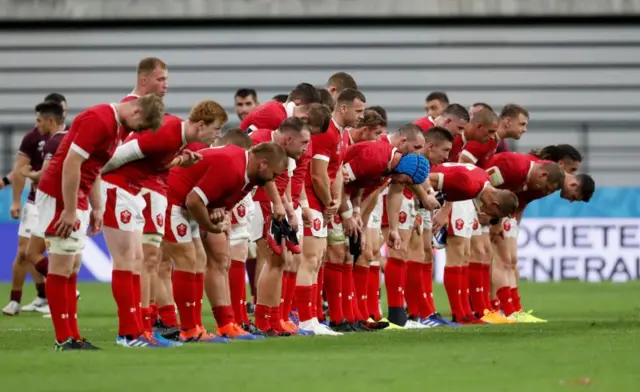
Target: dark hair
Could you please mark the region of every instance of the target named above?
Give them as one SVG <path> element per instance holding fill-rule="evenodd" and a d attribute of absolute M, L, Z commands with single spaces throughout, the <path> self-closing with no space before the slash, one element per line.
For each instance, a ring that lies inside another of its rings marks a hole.
<path fill-rule="evenodd" d="M 65 97 L 62 94 L 54 92 L 49 94 L 44 98 L 44 101 L 53 101 L 59 103 L 57 104 L 61 104 L 63 102 L 67 102 Z"/>
<path fill-rule="evenodd" d="M 520 115 L 521 114 L 528 118 L 529 118 L 529 112 L 523 107 L 519 105 L 515 104 L 506 104 L 502 109 L 500 113 L 500 118 L 514 118 Z"/>
<path fill-rule="evenodd" d="M 557 163 L 553 162 L 547 163 L 541 163 L 541 169 L 547 172 L 548 176 L 547 178 L 549 183 L 557 185 L 560 189 L 563 186 L 566 174 L 566 173 Z"/>
<path fill-rule="evenodd" d="M 319 91 L 312 85 L 308 83 L 299 83 L 290 93 L 288 99 L 290 101 L 298 100 L 301 101 L 301 104 L 321 103 L 322 101 Z"/>
<path fill-rule="evenodd" d="M 284 103 L 287 101 L 288 97 L 288 95 L 286 94 L 277 94 L 271 99 L 274 101 L 281 102 L 279 103 Z"/>
<path fill-rule="evenodd" d="M 449 104 L 449 99 L 446 93 L 438 91 L 437 91 L 429 93 L 424 101 L 428 102 L 433 100 L 437 100 L 442 102 L 446 104 Z"/>
<path fill-rule="evenodd" d="M 284 120 L 279 126 L 278 131 L 283 133 L 286 132 L 291 131 L 295 133 L 300 133 L 304 127 L 305 123 L 302 119 L 295 117 L 289 117 Z"/>
<path fill-rule="evenodd" d="M 368 109 L 364 111 L 363 119 L 359 122 L 358 127 L 378 127 L 376 126 L 386 127 L 387 123 L 378 112 Z"/>
<path fill-rule="evenodd" d="M 253 144 L 251 138 L 246 132 L 239 128 L 233 128 L 224 132 L 221 137 L 217 140 L 216 145 L 222 146 L 232 144 L 238 146 L 242 148 L 247 149 L 251 148 Z"/>
<path fill-rule="evenodd" d="M 317 103 L 313 103 L 309 105 L 309 108 L 306 121 L 309 127 L 312 134 L 323 133 L 327 131 L 330 125 L 332 116 L 332 109 L 325 105 Z"/>
<path fill-rule="evenodd" d="M 493 109 L 489 104 L 482 102 L 477 102 L 473 104 L 472 107 L 479 106 L 484 107 L 482 108 L 487 109 L 493 111 Z"/>
<path fill-rule="evenodd" d="M 455 103 L 448 105 L 446 109 L 443 111 L 442 115 L 447 116 L 451 116 L 459 118 L 459 119 L 467 122 L 470 121 L 470 117 L 468 112 L 462 105 Z"/>
<path fill-rule="evenodd" d="M 424 134 L 426 141 L 437 143 L 435 142 L 439 142 L 446 141 L 453 142 L 454 137 L 449 130 L 443 127 L 436 126 L 429 128 Z"/>
<path fill-rule="evenodd" d="M 245 98 L 250 96 L 255 100 L 257 100 L 257 93 L 255 89 L 247 88 L 242 88 L 237 90 L 234 96 L 234 98 L 241 97 L 241 98 Z"/>
<path fill-rule="evenodd" d="M 363 93 L 358 90 L 352 89 L 347 88 L 341 92 L 338 96 L 336 100 L 338 105 L 347 103 L 351 103 L 357 99 L 363 102 L 366 102 L 366 99 Z"/>
<path fill-rule="evenodd" d="M 595 191 L 595 181 L 591 176 L 587 174 L 582 173 L 575 176 L 580 186 L 581 194 L 581 200 L 585 202 L 589 202 L 593 195 Z"/>
<path fill-rule="evenodd" d="M 355 80 L 352 76 L 345 72 L 337 72 L 331 76 L 328 80 L 327 85 L 329 87 L 335 87 L 337 92 L 340 93 L 346 89 L 352 89 L 357 90 L 358 86 Z"/>
<path fill-rule="evenodd" d="M 583 158 L 579 151 L 574 147 L 568 144 L 561 144 L 557 145 L 552 145 L 546 146 L 540 149 L 531 151 L 530 154 L 535 156 L 541 159 L 556 162 L 558 162 L 564 159 L 569 159 L 575 162 L 582 162 Z"/>
<path fill-rule="evenodd" d="M 397 134 L 411 140 L 415 139 L 418 135 L 419 134 L 423 134 L 422 130 L 418 125 L 411 123 L 410 124 L 406 124 L 397 129 L 390 132 L 392 134 Z"/>
<path fill-rule="evenodd" d="M 64 121 L 64 111 L 60 103 L 51 100 L 40 103 L 34 107 L 35 112 L 39 113 L 43 115 L 48 115 L 54 117 L 57 124 L 62 124 Z"/>
<path fill-rule="evenodd" d="M 368 108 L 368 110 L 372 110 L 376 112 L 386 121 L 388 121 L 387 113 L 385 109 L 381 106 L 377 105 L 376 106 L 372 106 Z"/>
<path fill-rule="evenodd" d="M 333 110 L 335 106 L 335 102 L 329 90 L 325 88 L 319 88 L 318 90 L 321 96 L 322 102 L 322 104 L 327 106 L 332 110 Z"/>

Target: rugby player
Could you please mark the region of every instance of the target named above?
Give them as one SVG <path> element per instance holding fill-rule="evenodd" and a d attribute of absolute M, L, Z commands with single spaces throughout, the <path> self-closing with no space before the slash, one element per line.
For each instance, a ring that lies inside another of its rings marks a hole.
<path fill-rule="evenodd" d="M 98 232 L 102 225 L 102 215 L 99 184 L 94 186 L 99 177 L 100 171 L 110 158 L 118 144 L 121 126 L 127 131 L 140 131 L 146 129 L 157 129 L 161 125 L 164 108 L 161 98 L 155 95 L 147 95 L 125 103 L 97 105 L 86 110 L 78 115 L 40 179 L 36 199 L 39 210 L 39 228 L 45 235 L 49 257 L 49 271 L 47 278 L 46 290 L 56 337 L 55 350 L 91 349 L 95 347 L 81 337 L 77 326 L 76 279 L 88 227 L 91 227 L 90 235 Z"/>
<path fill-rule="evenodd" d="M 259 103 L 257 93 L 255 89 L 247 88 L 242 88 L 237 90 L 234 96 L 234 105 L 236 113 L 238 117 L 241 121 L 252 111 L 259 106 Z"/>
<path fill-rule="evenodd" d="M 425 102 L 425 111 L 427 115 L 413 122 L 417 125 L 425 132 L 434 125 L 435 119 L 441 116 L 445 110 L 449 105 L 449 100 L 447 94 L 443 92 L 436 91 L 431 93 L 426 97 Z"/>
<path fill-rule="evenodd" d="M 330 94 L 334 101 L 335 102 L 343 91 L 347 89 L 358 90 L 358 86 L 354 78 L 349 74 L 345 72 L 337 72 L 331 76 L 328 80 L 326 85 L 326 89 Z M 323 101 L 324 104 L 328 104 Z"/>

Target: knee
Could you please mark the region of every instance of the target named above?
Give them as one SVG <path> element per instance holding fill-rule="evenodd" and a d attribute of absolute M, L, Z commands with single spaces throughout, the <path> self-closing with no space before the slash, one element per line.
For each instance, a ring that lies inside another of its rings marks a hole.
<path fill-rule="evenodd" d="M 16 256 L 16 263 L 22 265 L 26 264 L 26 263 L 28 259 L 27 257 L 26 246 L 24 247 L 20 246 L 22 247 L 19 247 Z"/>
<path fill-rule="evenodd" d="M 161 279 L 170 279 L 171 277 L 171 263 L 170 261 L 166 261 L 162 260 L 158 265 L 158 277 Z"/>
<path fill-rule="evenodd" d="M 215 257 L 207 257 L 207 268 L 212 269 L 219 272 L 223 274 L 228 273 L 230 266 L 230 261 L 228 257 L 223 257 L 220 255 L 215 255 Z"/>
<path fill-rule="evenodd" d="M 159 269 L 159 265 L 160 263 L 158 257 L 157 252 L 150 252 L 145 255 L 144 262 L 144 268 L 148 271 L 152 271 L 157 270 Z"/>

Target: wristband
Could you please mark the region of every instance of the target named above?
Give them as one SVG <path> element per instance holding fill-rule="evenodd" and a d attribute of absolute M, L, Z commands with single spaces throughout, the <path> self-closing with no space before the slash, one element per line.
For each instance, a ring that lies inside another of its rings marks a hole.
<path fill-rule="evenodd" d="M 354 210 L 350 209 L 346 211 L 341 213 L 341 217 L 344 219 L 348 219 L 352 217 L 353 215 L 353 211 Z"/>
<path fill-rule="evenodd" d="M 305 200 L 299 200 L 299 205 L 303 208 L 309 208 L 309 203 L 307 199 L 303 199 Z"/>
<path fill-rule="evenodd" d="M 6 176 L 5 175 L 2 179 L 3 182 L 5 186 L 7 186 L 11 184 L 11 183 L 10 179 Z"/>
<path fill-rule="evenodd" d="M 361 209 L 358 205 L 357 207 L 353 207 L 353 213 L 358 214 L 361 212 Z"/>

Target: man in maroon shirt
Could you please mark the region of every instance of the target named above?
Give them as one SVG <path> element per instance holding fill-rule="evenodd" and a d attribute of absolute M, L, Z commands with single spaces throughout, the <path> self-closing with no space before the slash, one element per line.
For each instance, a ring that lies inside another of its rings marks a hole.
<path fill-rule="evenodd" d="M 60 103 L 52 101 L 39 103 L 35 108 L 37 127 L 25 135 L 19 148 L 12 174 L 13 182 L 13 196 L 14 200 L 11 209 L 11 214 L 14 219 L 21 217 L 18 232 L 19 239 L 18 248 L 13 266 L 10 302 L 3 310 L 4 315 L 16 315 L 21 311 L 40 311 L 48 314 L 48 304 L 46 298 L 43 278 L 40 274 L 34 273 L 33 264 L 29 263 L 26 254 L 28 244 L 32 235 L 41 237 L 37 229 L 38 212 L 35 203 L 35 192 L 37 180 L 32 182 L 32 186 L 28 196 L 28 202 L 20 212 L 21 195 L 25 182 L 25 175 L 32 170 L 38 171 L 42 168 L 43 160 L 43 149 L 46 142 L 51 136 L 64 127 L 64 110 Z M 21 308 L 20 303 L 22 295 L 22 288 L 28 271 L 32 271 L 32 276 L 36 284 L 38 296 L 31 304 Z M 44 257 L 41 251 L 40 258 Z"/>

